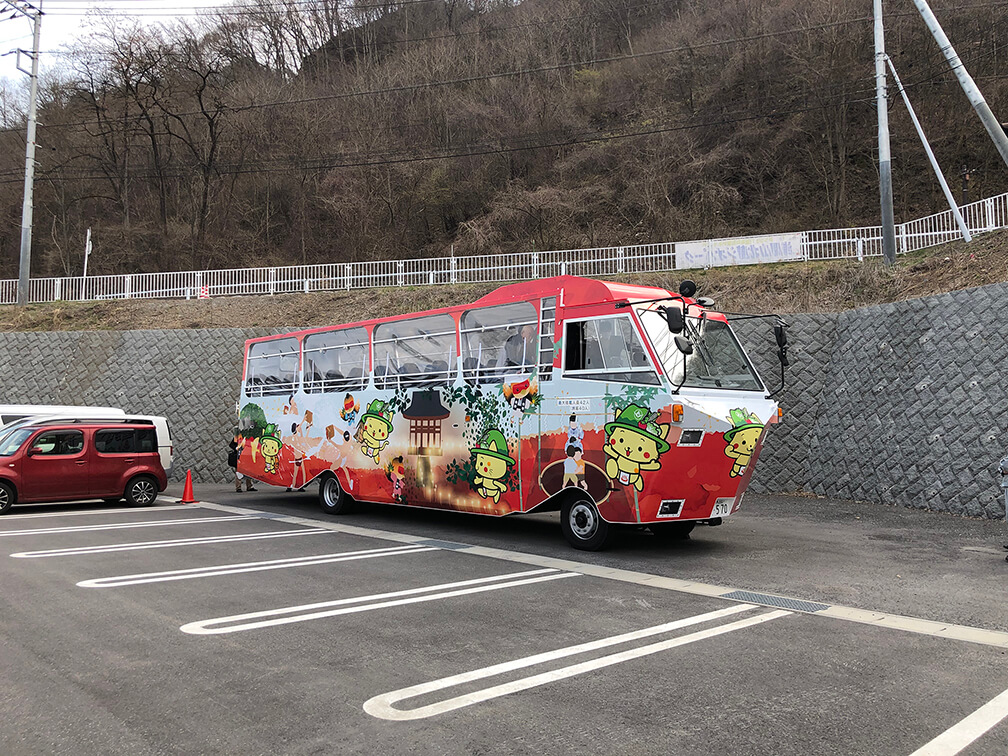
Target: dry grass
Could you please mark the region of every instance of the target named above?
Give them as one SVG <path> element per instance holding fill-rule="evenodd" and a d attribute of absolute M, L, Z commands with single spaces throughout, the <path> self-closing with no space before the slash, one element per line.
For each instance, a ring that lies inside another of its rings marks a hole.
<path fill-rule="evenodd" d="M 793 312 L 838 311 L 866 305 L 897 301 L 1008 280 L 1008 231 L 982 235 L 969 244 L 953 243 L 900 258 L 891 269 L 878 260 L 778 264 L 669 273 L 623 276 L 621 280 L 676 289 L 682 277 L 694 278 L 702 295 L 712 297 L 721 308 L 734 311 Z M 233 327 L 289 328 L 318 326 L 471 302 L 497 287 L 492 284 L 396 288 L 296 295 L 218 298 L 207 300 L 137 300 L 0 307 L 0 331 L 116 330 Z"/>

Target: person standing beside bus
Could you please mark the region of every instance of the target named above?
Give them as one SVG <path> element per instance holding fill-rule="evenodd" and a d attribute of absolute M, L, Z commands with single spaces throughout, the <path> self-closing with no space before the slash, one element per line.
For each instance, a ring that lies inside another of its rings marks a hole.
<path fill-rule="evenodd" d="M 242 481 L 244 480 L 247 491 L 256 491 L 251 478 L 245 476 L 237 471 L 237 467 L 240 454 L 240 437 L 236 430 L 232 439 L 229 443 L 228 464 L 234 471 L 234 483 L 236 492 L 242 492 Z"/>

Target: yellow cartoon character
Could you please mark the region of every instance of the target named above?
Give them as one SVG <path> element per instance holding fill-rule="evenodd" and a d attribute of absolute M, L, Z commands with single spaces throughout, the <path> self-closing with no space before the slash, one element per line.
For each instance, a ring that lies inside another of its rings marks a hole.
<path fill-rule="evenodd" d="M 631 403 L 617 415 L 616 420 L 605 425 L 607 442 L 603 448 L 607 456 L 606 475 L 624 485 L 633 485 L 639 492 L 643 487 L 642 471 L 660 469 L 659 456 L 671 448 L 666 439 L 670 426 L 656 424 L 657 413 L 652 415 L 647 409 Z"/>
<path fill-rule="evenodd" d="M 735 460 L 730 473 L 730 477 L 736 477 L 742 474 L 751 460 L 751 456 L 762 433 L 764 426 L 756 415 L 743 408 L 730 409 L 730 419 L 734 426 L 723 435 L 726 443 L 725 454 Z"/>
<path fill-rule="evenodd" d="M 278 469 L 278 457 L 282 444 L 275 424 L 270 424 L 265 427 L 263 435 L 259 440 L 259 450 L 263 456 L 265 473 L 277 473 Z"/>
<path fill-rule="evenodd" d="M 393 428 L 392 423 L 393 413 L 386 402 L 375 399 L 368 406 L 362 417 L 354 439 L 359 442 L 363 452 L 378 464 L 380 451 L 388 444 L 388 437 Z"/>
<path fill-rule="evenodd" d="M 506 487 L 502 481 L 507 475 L 510 465 L 515 464 L 515 460 L 508 455 L 506 439 L 498 429 L 489 429 L 478 446 L 470 449 L 473 456 L 476 473 L 473 484 L 481 497 L 491 499 L 497 504 L 502 492 L 506 491 Z"/>

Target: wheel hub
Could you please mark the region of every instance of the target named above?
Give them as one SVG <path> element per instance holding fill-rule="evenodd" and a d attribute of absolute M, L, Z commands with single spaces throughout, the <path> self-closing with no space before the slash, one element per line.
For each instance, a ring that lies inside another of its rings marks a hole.
<path fill-rule="evenodd" d="M 587 539 L 591 537 L 597 528 L 597 521 L 595 513 L 588 504 L 579 502 L 572 507 L 570 514 L 570 523 L 572 531 L 581 539 Z"/>

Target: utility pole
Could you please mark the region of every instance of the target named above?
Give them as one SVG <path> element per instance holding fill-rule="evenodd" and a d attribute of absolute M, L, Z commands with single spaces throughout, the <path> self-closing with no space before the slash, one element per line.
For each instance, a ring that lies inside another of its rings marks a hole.
<path fill-rule="evenodd" d="M 914 3 L 958 79 L 961 86 L 988 132 L 1003 160 L 1008 166 L 1008 137 L 962 62 L 929 6 L 926 0 L 914 0 Z"/>
<path fill-rule="evenodd" d="M 886 54 L 886 60 L 893 75 L 897 88 L 903 99 L 916 130 L 921 140 L 927 155 L 965 242 L 969 243 L 972 238 L 964 219 L 954 199 L 953 195 L 934 154 L 899 77 L 892 60 Z"/>
<path fill-rule="evenodd" d="M 20 71 L 30 75 L 30 94 L 27 129 L 25 178 L 22 217 L 19 278 L 17 292 L 17 303 L 22 306 L 28 303 L 29 295 L 33 201 L 33 187 L 35 160 L 36 121 L 40 40 L 41 10 L 23 0 L 0 0 L 19 14 L 33 23 L 33 40 L 32 63 L 30 72 L 21 68 L 19 59 L 17 67 Z M 17 55 L 20 60 L 21 49 Z"/>
<path fill-rule="evenodd" d="M 889 138 L 885 51 L 882 11 L 882 0 L 874 0 L 874 38 L 879 147 L 879 167 L 883 256 L 887 265 L 895 264 L 896 250 L 893 204 L 890 144 Z"/>

